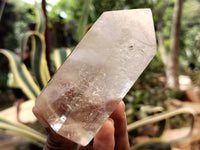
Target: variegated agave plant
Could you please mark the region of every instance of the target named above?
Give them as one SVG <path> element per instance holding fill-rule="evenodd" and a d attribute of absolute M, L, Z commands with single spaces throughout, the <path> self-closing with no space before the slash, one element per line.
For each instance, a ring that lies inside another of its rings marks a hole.
<path fill-rule="evenodd" d="M 13 79 L 9 86 L 15 88 L 20 88 L 29 100 L 25 103 L 32 103 L 31 101 L 36 99 L 36 98 L 40 93 L 41 89 L 46 85 L 50 78 L 50 74 L 47 66 L 46 55 L 46 47 L 44 39 L 45 23 L 45 19 L 43 13 L 40 8 L 37 8 L 36 15 L 37 13 L 37 20 L 36 27 L 34 31 L 29 31 L 23 34 L 20 42 L 21 54 L 21 59 L 13 52 L 9 50 L 4 49 L 0 49 L 0 53 L 4 55 L 8 59 L 9 63 L 10 71 L 12 73 Z M 19 135 L 23 137 L 40 146 L 43 146 L 46 140 L 46 137 L 38 132 L 32 129 L 27 126 L 20 123 L 15 123 L 12 121 L 5 118 L 0 111 L 0 132 Z M 51 55 L 52 65 L 53 63 L 56 70 L 57 70 L 71 52 L 72 50 L 68 48 L 60 48 L 54 50 Z M 89 5 L 91 4 L 91 0 L 84 0 L 84 6 L 82 12 L 83 12 L 80 19 L 78 25 L 77 38 L 79 41 L 82 37 L 87 24 L 87 20 L 89 13 Z M 23 60 L 23 54 L 27 46 L 29 39 L 31 42 L 31 50 L 32 70 L 34 75 L 34 79 L 27 68 L 21 60 Z"/>
<path fill-rule="evenodd" d="M 13 52 L 9 50 L 4 49 L 0 49 L 0 53 L 8 59 L 9 63 L 10 72 L 13 78 L 9 85 L 12 88 L 20 88 L 29 100 L 28 101 L 35 100 L 40 93 L 41 89 L 46 85 L 50 78 L 49 70 L 48 70 L 45 51 L 45 46 L 44 35 L 45 25 L 43 13 L 40 9 L 37 9 L 37 22 L 36 27 L 34 31 L 28 31 L 27 33 L 23 34 L 20 42 L 21 54 L 21 59 Z M 0 131 L 4 133 L 18 135 L 38 145 L 39 146 L 43 146 L 46 140 L 46 136 L 42 134 L 23 124 L 14 122 L 5 118 L 0 111 Z M 56 69 L 58 69 L 60 66 L 71 52 L 71 49 L 67 48 L 60 49 L 55 49 L 51 55 L 51 57 Z M 23 60 L 23 52 L 24 52 L 28 42 L 28 40 L 31 40 L 31 52 L 32 68 L 35 80 L 26 66 L 21 60 Z M 25 102 L 28 103 L 30 102 Z"/>

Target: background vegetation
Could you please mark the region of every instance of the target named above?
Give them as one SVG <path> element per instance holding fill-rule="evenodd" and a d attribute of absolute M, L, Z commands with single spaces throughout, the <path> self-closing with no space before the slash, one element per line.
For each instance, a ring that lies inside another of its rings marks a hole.
<path fill-rule="evenodd" d="M 84 34 L 103 12 L 106 11 L 123 9 L 146 8 L 150 8 L 152 9 L 158 45 L 158 50 L 157 54 L 130 91 L 125 98 L 126 106 L 127 110 L 132 110 L 131 121 L 135 121 L 148 115 L 141 111 L 141 106 L 160 106 L 166 110 L 169 110 L 169 103 L 175 99 L 182 101 L 192 101 L 190 97 L 187 95 L 187 91 L 181 89 L 183 82 L 178 82 L 179 84 L 169 84 L 171 80 L 169 76 L 168 76 L 170 69 L 173 75 L 173 83 L 180 81 L 180 76 L 183 75 L 188 77 L 191 81 L 190 85 L 193 87 L 199 87 L 200 81 L 200 0 L 134 0 L 110 0 L 108 3 L 108 0 L 59 0 L 56 4 L 47 3 L 43 0 L 43 4 L 37 4 L 46 8 L 47 18 L 48 19 L 46 31 L 45 37 L 47 45 L 47 57 L 50 57 L 50 53 L 57 48 L 69 48 L 73 49 L 80 40 Z M 31 5 L 19 0 L 7 0 L 2 15 L 0 22 L 0 48 L 9 49 L 16 53 L 19 53 L 19 41 L 21 34 L 30 30 L 34 30 L 36 25 L 36 6 Z M 8 79 L 9 68 L 7 59 L 0 55 L 0 104 L 2 109 L 13 103 L 11 95 L 13 93 L 7 85 Z M 52 64 L 48 61 L 49 67 L 52 75 L 55 71 L 55 69 Z M 178 7 L 180 12 L 181 18 L 176 18 Z M 30 71 L 30 60 L 27 60 L 26 64 Z M 173 23 L 179 20 L 181 25 L 179 26 Z M 0 9 L 3 4 L 4 0 L 0 0 Z M 30 47 L 30 41 L 28 45 L 28 50 Z M 188 117 L 181 117 L 187 120 Z M 199 97 L 199 90 L 197 94 Z"/>

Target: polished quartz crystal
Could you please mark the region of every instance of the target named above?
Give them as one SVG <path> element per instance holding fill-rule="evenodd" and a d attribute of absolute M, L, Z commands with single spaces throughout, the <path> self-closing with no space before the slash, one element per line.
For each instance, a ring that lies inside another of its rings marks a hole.
<path fill-rule="evenodd" d="M 43 117 L 49 124 L 53 130 L 62 136 L 82 145 L 87 145 L 114 110 L 121 100 L 126 94 L 151 60 L 156 52 L 156 43 L 155 34 L 152 16 L 150 9 L 136 9 L 134 10 L 125 10 L 104 12 L 95 23 L 83 38 L 72 53 L 59 69 L 51 80 L 43 90 L 36 101 L 36 106 L 40 111 Z"/>

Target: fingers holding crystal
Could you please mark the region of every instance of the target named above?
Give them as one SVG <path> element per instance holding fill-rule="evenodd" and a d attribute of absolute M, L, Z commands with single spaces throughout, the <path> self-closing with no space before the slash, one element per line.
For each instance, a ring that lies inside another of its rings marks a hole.
<path fill-rule="evenodd" d="M 45 120 L 45 118 L 44 120 L 40 113 L 36 106 L 35 105 L 32 109 L 32 111 L 38 120 L 43 126 L 44 127 L 46 128 L 50 126 L 48 124 Z"/>
<path fill-rule="evenodd" d="M 32 110 L 34 114 L 37 118 L 38 120 L 42 125 L 48 132 L 47 142 L 46 143 L 43 150 L 57 150 L 64 149 L 68 148 L 68 150 L 74 150 L 77 146 L 77 144 L 63 137 L 58 134 L 53 130 L 51 129 L 49 125 L 41 115 L 41 114 L 35 105 Z"/>
<path fill-rule="evenodd" d="M 115 132 L 115 150 L 129 150 L 129 143 L 127 129 L 127 125 L 125 113 L 125 105 L 123 101 L 121 101 L 115 110 L 111 115 L 110 117 L 113 119 L 115 123 L 114 122 Z"/>
<path fill-rule="evenodd" d="M 112 119 L 108 119 L 104 124 L 100 130 L 99 131 L 94 138 L 94 142 L 93 149 L 98 150 L 114 150 L 115 143 L 114 134 L 115 131 L 114 126 L 114 121 Z"/>

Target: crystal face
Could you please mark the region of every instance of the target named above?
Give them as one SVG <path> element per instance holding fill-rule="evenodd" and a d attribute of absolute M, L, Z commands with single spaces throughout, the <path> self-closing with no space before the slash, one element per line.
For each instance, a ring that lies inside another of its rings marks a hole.
<path fill-rule="evenodd" d="M 42 115 L 50 125 L 54 131 L 68 139 L 84 146 L 88 144 L 114 110 L 121 100 L 126 94 L 151 60 L 156 52 L 156 43 L 155 34 L 152 16 L 150 9 L 137 9 L 133 10 L 125 10 L 104 12 L 80 42 L 72 53 L 62 65 L 48 84 L 43 90 L 36 101 L 36 107 L 41 111 Z"/>

